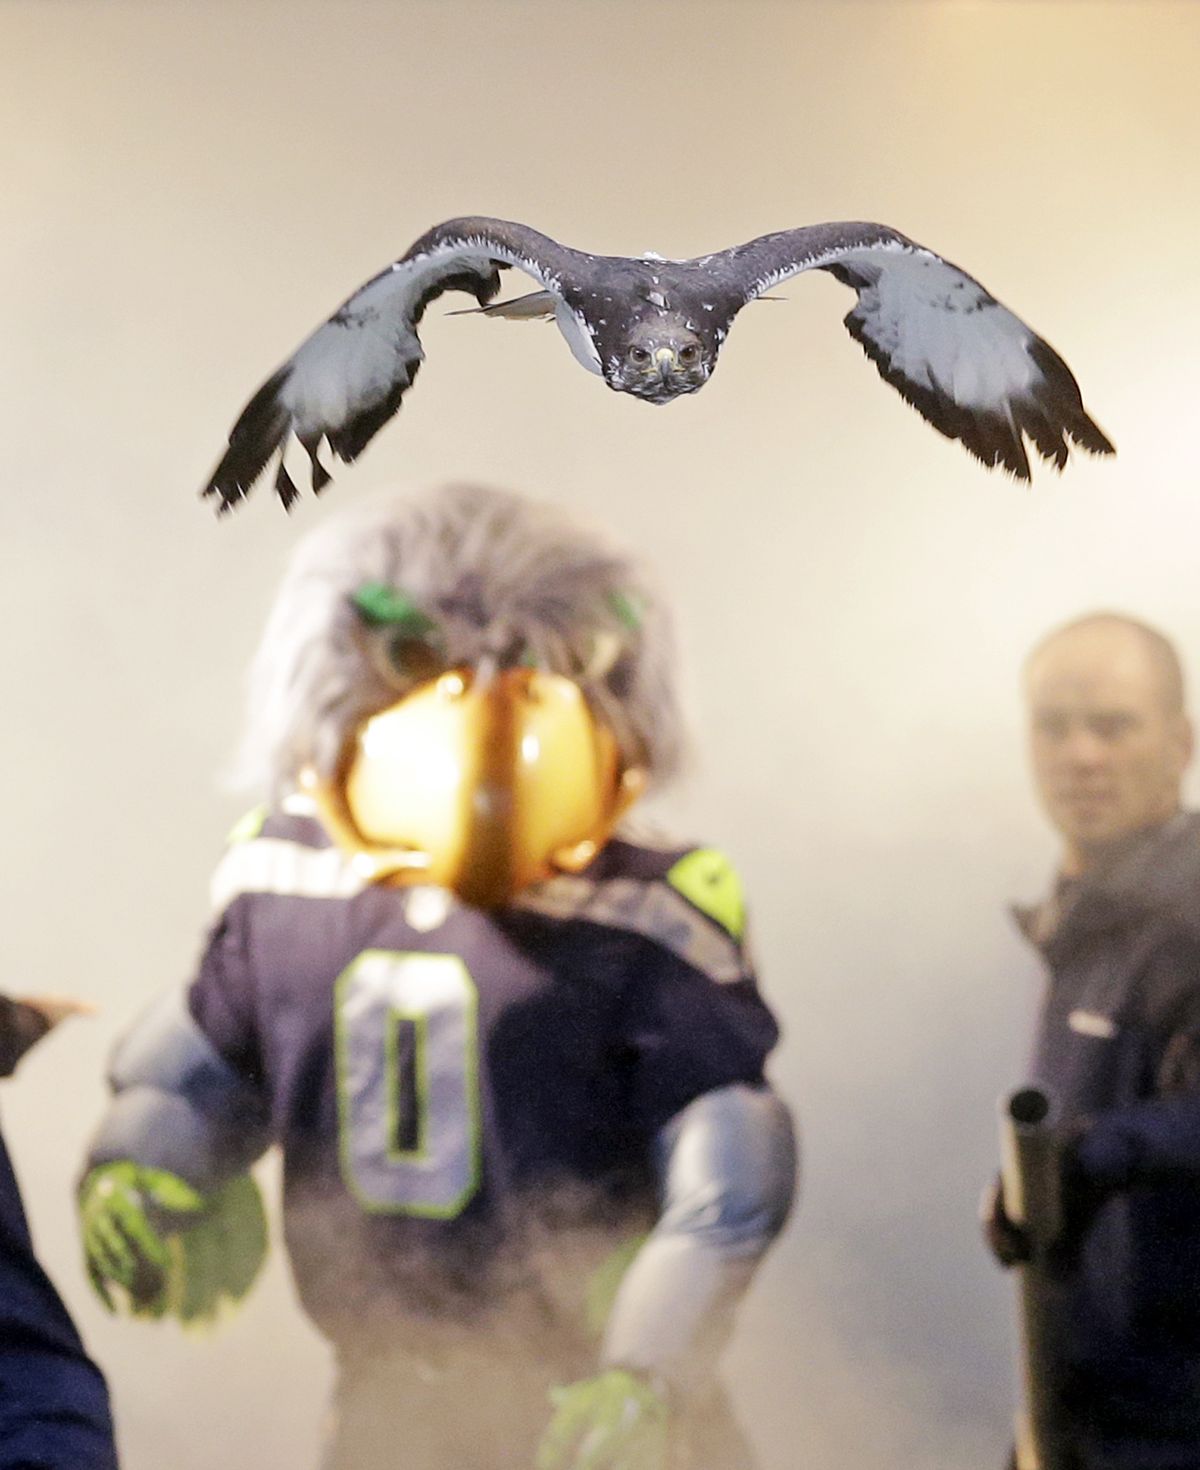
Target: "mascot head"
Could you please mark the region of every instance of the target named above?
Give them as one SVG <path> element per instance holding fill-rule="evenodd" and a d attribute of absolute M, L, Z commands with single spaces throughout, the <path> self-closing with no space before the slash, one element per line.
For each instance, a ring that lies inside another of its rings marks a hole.
<path fill-rule="evenodd" d="M 276 798 L 300 786 L 312 795 L 328 830 L 371 878 L 441 883 L 480 905 L 500 903 L 531 882 L 587 864 L 625 810 L 648 785 L 662 783 L 677 767 L 681 740 L 670 634 L 664 609 L 630 559 L 553 507 L 477 486 L 453 486 L 430 495 L 383 501 L 332 519 L 300 543 L 280 590 L 251 670 L 249 719 L 239 769 L 243 779 Z"/>

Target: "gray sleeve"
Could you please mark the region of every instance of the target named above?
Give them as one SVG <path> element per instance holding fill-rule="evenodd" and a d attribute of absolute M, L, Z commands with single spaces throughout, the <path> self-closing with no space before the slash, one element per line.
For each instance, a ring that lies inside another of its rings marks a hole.
<path fill-rule="evenodd" d="M 662 1204 L 659 1221 L 625 1274 L 607 1323 L 601 1354 L 602 1362 L 652 1373 L 679 1387 L 710 1370 L 732 1327 L 735 1310 L 765 1252 L 784 1225 L 791 1208 L 797 1181 L 797 1148 L 790 1112 L 770 1088 L 733 1085 L 705 1094 L 686 1107 L 663 1127 L 655 1146 Z"/>
<path fill-rule="evenodd" d="M 114 1098 L 89 1149 L 86 1168 L 121 1159 L 177 1174 L 204 1194 L 247 1169 L 271 1142 L 268 1111 L 260 1091 L 221 1056 L 187 1010 L 186 988 L 180 986 L 154 1002 L 113 1050 L 108 1079 Z"/>

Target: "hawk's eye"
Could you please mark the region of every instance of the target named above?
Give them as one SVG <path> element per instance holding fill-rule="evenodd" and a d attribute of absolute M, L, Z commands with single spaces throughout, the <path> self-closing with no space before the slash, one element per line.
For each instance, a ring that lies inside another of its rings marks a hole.
<path fill-rule="evenodd" d="M 642 366 L 650 361 L 650 355 L 649 351 L 641 347 L 635 346 L 630 348 L 628 355 L 631 361 L 638 366 Z"/>
<path fill-rule="evenodd" d="M 699 347 L 695 344 L 689 344 L 682 348 L 679 354 L 679 358 L 682 363 L 689 366 L 694 364 L 698 359 L 700 354 Z"/>
<path fill-rule="evenodd" d="M 399 676 L 405 683 L 420 684 L 435 678 L 445 671 L 445 657 L 440 647 L 428 639 L 398 630 L 386 635 L 384 646 L 389 672 Z"/>

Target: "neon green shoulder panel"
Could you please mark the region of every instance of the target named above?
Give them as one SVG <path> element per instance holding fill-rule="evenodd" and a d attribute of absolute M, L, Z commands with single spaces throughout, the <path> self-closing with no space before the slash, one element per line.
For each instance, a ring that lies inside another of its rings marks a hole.
<path fill-rule="evenodd" d="M 674 864 L 667 874 L 667 881 L 693 905 L 720 925 L 737 940 L 742 939 L 745 923 L 744 895 L 740 878 L 726 855 L 716 848 L 700 848 L 687 853 Z"/>
<path fill-rule="evenodd" d="M 231 845 L 252 840 L 259 835 L 265 823 L 268 812 L 267 804 L 260 804 L 246 813 L 236 822 L 227 835 L 227 844 Z"/>

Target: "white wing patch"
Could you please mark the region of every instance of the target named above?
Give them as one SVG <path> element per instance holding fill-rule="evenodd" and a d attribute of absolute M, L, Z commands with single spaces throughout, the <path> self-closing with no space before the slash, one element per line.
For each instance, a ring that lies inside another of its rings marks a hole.
<path fill-rule="evenodd" d="M 412 322 L 419 298 L 440 280 L 469 268 L 485 274 L 490 268 L 488 257 L 475 252 L 438 252 L 437 257 L 419 256 L 396 265 L 367 284 L 302 344 L 292 359 L 292 369 L 279 397 L 292 416 L 294 430 L 300 437 L 337 428 L 365 408 L 385 397 L 398 380 L 411 377 L 411 364 L 420 362 L 424 355 Z"/>
<path fill-rule="evenodd" d="M 891 368 L 919 387 L 946 395 L 965 408 L 998 411 L 1013 397 L 1027 394 L 1039 373 L 1027 350 L 1034 336 L 1020 320 L 964 274 L 932 254 L 920 250 L 901 252 L 893 248 L 881 263 L 878 250 L 849 251 L 839 257 L 844 264 L 877 277 L 874 283 L 859 288 L 859 303 L 854 312 L 865 336 L 887 356 Z"/>

